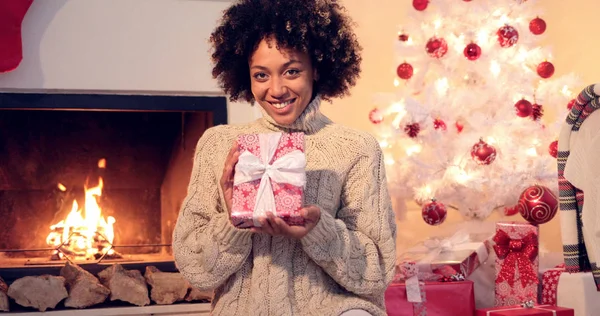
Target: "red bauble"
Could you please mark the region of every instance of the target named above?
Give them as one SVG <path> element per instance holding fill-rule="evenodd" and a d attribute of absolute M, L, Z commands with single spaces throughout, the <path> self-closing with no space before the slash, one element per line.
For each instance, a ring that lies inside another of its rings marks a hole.
<path fill-rule="evenodd" d="M 512 216 L 517 214 L 518 213 L 519 213 L 518 205 L 514 205 L 510 207 L 505 207 L 504 210 L 504 214 L 507 216 Z"/>
<path fill-rule="evenodd" d="M 426 45 L 426 50 L 429 56 L 436 58 L 440 58 L 444 56 L 447 52 L 448 51 L 448 47 L 446 41 L 442 38 L 433 37 L 428 40 L 428 41 Z"/>
<path fill-rule="evenodd" d="M 533 108 L 532 104 L 528 101 L 524 99 L 520 99 L 514 106 L 515 106 L 517 116 L 522 117 L 528 117 L 532 114 L 533 110 Z"/>
<path fill-rule="evenodd" d="M 378 124 L 382 122 L 383 122 L 383 113 L 377 108 L 373 108 L 369 114 L 369 121 L 374 124 Z"/>
<path fill-rule="evenodd" d="M 517 43 L 517 42 L 519 38 L 519 34 L 517 30 L 513 27 L 509 25 L 506 25 L 502 27 L 497 31 L 498 41 L 502 48 L 503 47 L 510 47 Z"/>
<path fill-rule="evenodd" d="M 556 140 L 550 144 L 548 149 L 549 153 L 552 157 L 557 158 L 558 152 L 558 141 Z"/>
<path fill-rule="evenodd" d="M 543 116 L 543 109 L 542 105 L 538 104 L 533 104 L 532 107 L 532 112 L 531 116 L 532 120 L 537 121 Z"/>
<path fill-rule="evenodd" d="M 471 155 L 473 159 L 477 164 L 482 165 L 488 165 L 492 163 L 496 158 L 496 149 L 492 146 L 480 139 L 479 142 L 474 145 L 471 150 Z"/>
<path fill-rule="evenodd" d="M 397 75 L 402 79 L 403 79 L 407 80 L 411 78 L 413 74 L 413 66 L 408 63 L 404 62 L 398 66 L 397 69 Z"/>
<path fill-rule="evenodd" d="M 446 218 L 447 214 L 447 210 L 444 204 L 437 202 L 434 198 L 429 202 L 424 204 L 422 208 L 422 216 L 424 221 L 428 224 L 434 226 L 438 225 L 444 222 Z"/>
<path fill-rule="evenodd" d="M 534 225 L 543 224 L 551 220 L 557 213 L 559 203 L 557 198 L 553 192 L 546 187 L 539 185 L 534 185 L 524 190 L 520 195 L 518 205 L 519 211 L 523 218 Z"/>
<path fill-rule="evenodd" d="M 421 11 L 425 10 L 427 8 L 429 0 L 413 0 L 413 6 L 416 10 Z"/>
<path fill-rule="evenodd" d="M 417 136 L 420 131 L 420 127 L 419 123 L 410 123 L 412 124 L 407 124 L 404 129 L 404 131 L 409 137 L 414 138 Z"/>
<path fill-rule="evenodd" d="M 461 133 L 464 127 L 464 125 L 462 123 L 458 122 L 456 122 L 455 125 L 456 128 L 458 133 Z"/>
<path fill-rule="evenodd" d="M 538 17 L 536 17 L 536 18 L 530 21 L 529 28 L 531 32 L 535 35 L 539 35 L 545 32 L 546 28 L 546 24 L 544 20 Z"/>
<path fill-rule="evenodd" d="M 474 43 L 469 43 L 465 48 L 463 52 L 465 57 L 470 60 L 474 60 L 478 59 L 481 55 L 481 50 L 480 46 Z"/>
<path fill-rule="evenodd" d="M 572 99 L 572 101 L 571 99 L 567 105 L 568 110 L 571 110 L 574 105 L 575 105 L 576 101 L 576 99 Z"/>
<path fill-rule="evenodd" d="M 447 128 L 447 127 L 444 121 L 440 119 L 435 119 L 433 123 L 434 127 L 435 130 L 440 129 L 445 131 Z"/>
<path fill-rule="evenodd" d="M 546 79 L 552 76 L 555 70 L 553 64 L 547 61 L 544 61 L 537 66 L 537 72 L 539 76 Z"/>
<path fill-rule="evenodd" d="M 404 42 L 405 42 L 409 39 L 409 35 L 403 33 L 398 35 L 398 40 Z"/>

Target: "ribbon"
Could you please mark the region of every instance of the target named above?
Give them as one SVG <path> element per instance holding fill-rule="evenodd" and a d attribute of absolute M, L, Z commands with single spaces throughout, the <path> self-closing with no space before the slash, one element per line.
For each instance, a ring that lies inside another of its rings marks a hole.
<path fill-rule="evenodd" d="M 498 283 L 506 280 L 512 288 L 515 281 L 515 274 L 518 268 L 520 281 L 523 287 L 533 283 L 538 283 L 537 276 L 532 263 L 537 256 L 538 252 L 538 244 L 537 235 L 532 232 L 528 234 L 522 239 L 511 239 L 505 231 L 500 229 L 493 238 L 495 243 L 494 249 L 499 259 L 504 260 L 496 281 Z"/>
<path fill-rule="evenodd" d="M 512 306 L 508 308 L 503 309 L 499 309 L 489 310 L 486 312 L 486 316 L 492 316 L 495 314 L 493 313 L 508 311 L 514 310 L 531 309 L 537 309 L 551 312 L 553 316 L 556 316 L 557 314 L 556 310 L 552 309 L 549 309 L 553 307 L 549 305 L 545 305 L 535 306 L 529 304 L 534 304 L 532 300 L 531 303 L 527 302 L 524 303 L 518 306 Z"/>
<path fill-rule="evenodd" d="M 260 227 L 259 218 L 265 216 L 270 212 L 276 215 L 276 204 L 272 185 L 272 181 L 279 183 L 285 183 L 300 187 L 305 186 L 306 180 L 306 175 L 305 171 L 306 163 L 306 158 L 304 153 L 299 150 L 295 150 L 282 156 L 271 163 L 283 133 L 268 133 L 266 134 L 258 134 L 260 149 L 260 157 L 255 156 L 251 152 L 247 151 L 242 152 L 235 167 L 234 181 L 234 185 L 238 185 L 244 183 L 260 179 L 260 184 L 258 188 L 254 207 L 253 218 L 253 223 L 256 227 Z"/>

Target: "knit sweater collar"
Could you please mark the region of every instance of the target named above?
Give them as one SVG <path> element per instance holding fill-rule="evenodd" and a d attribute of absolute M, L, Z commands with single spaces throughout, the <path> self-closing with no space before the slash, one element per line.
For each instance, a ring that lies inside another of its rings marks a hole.
<path fill-rule="evenodd" d="M 301 115 L 290 125 L 281 125 L 273 120 L 262 107 L 260 108 L 262 115 L 260 122 L 270 130 L 288 132 L 303 132 L 307 134 L 316 133 L 331 122 L 325 115 L 321 113 L 320 108 L 321 98 L 317 95 L 307 106 Z"/>

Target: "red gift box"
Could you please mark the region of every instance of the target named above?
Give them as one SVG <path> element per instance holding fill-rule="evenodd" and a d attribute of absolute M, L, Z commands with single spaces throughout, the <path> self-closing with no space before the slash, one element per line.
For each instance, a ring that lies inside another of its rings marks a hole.
<path fill-rule="evenodd" d="M 525 315 L 548 316 L 574 316 L 574 309 L 547 305 L 539 305 L 531 307 L 515 306 L 510 306 L 496 307 L 487 309 L 483 309 L 477 310 L 475 316 L 521 316 Z"/>
<path fill-rule="evenodd" d="M 420 280 L 436 280 L 442 277 L 450 277 L 460 275 L 465 278 L 472 274 L 488 257 L 488 249 L 487 245 L 490 235 L 487 234 L 483 235 L 470 234 L 462 230 L 447 238 L 431 238 L 421 242 L 416 246 L 408 249 L 399 256 L 397 268 L 397 280 L 404 280 L 413 275 L 418 274 Z M 411 273 L 406 272 L 416 270 Z"/>
<path fill-rule="evenodd" d="M 526 301 L 537 301 L 538 293 L 538 269 L 539 265 L 538 250 L 538 227 L 528 223 L 518 222 L 498 222 L 496 225 L 496 233 L 493 238 L 494 244 L 493 248 L 497 255 L 495 268 L 496 272 L 495 289 L 495 306 L 514 306 Z"/>
<path fill-rule="evenodd" d="M 420 302 L 410 302 L 409 297 L 412 293 L 408 293 L 406 283 L 392 283 L 385 292 L 385 303 L 388 316 L 411 316 L 415 315 L 440 316 L 467 316 L 472 315 L 475 309 L 474 288 L 473 281 L 468 281 L 445 282 L 435 282 L 431 281 L 419 282 Z"/>
<path fill-rule="evenodd" d="M 265 134 L 245 134 L 238 137 L 237 142 L 240 155 L 235 167 L 231 217 L 232 224 L 239 228 L 246 228 L 260 226 L 257 220 L 270 212 L 286 221 L 290 225 L 304 225 L 304 220 L 300 213 L 303 206 L 304 187 L 306 180 L 306 159 L 304 149 L 304 133 L 267 133 Z"/>

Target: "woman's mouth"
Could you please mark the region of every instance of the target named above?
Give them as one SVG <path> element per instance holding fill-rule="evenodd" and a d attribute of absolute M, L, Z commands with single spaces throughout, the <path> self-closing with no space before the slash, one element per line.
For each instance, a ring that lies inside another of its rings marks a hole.
<path fill-rule="evenodd" d="M 284 109 L 295 102 L 296 98 L 295 98 L 282 102 L 269 102 L 272 106 L 278 110 L 280 110 Z"/>

